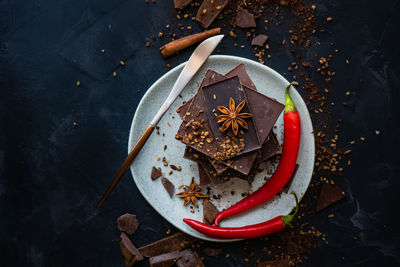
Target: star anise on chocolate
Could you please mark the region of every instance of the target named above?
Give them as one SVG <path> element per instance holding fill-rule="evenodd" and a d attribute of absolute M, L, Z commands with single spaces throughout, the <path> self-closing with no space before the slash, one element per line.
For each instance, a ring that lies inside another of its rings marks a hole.
<path fill-rule="evenodd" d="M 223 122 L 222 126 L 218 129 L 222 132 L 225 132 L 231 125 L 233 133 L 236 135 L 238 134 L 239 126 L 240 126 L 247 130 L 248 126 L 244 119 L 253 117 L 255 115 L 248 113 L 240 113 L 241 109 L 242 110 L 246 103 L 244 99 L 236 108 L 235 105 L 235 101 L 231 98 L 230 97 L 229 104 L 229 110 L 228 108 L 223 106 L 219 106 L 217 107 L 219 111 L 223 114 L 216 117 L 217 121 L 217 123 L 219 123 Z"/>
<path fill-rule="evenodd" d="M 175 195 L 184 198 L 184 206 L 185 206 L 190 202 L 191 202 L 197 207 L 198 207 L 197 200 L 197 198 L 207 198 L 209 197 L 199 192 L 201 188 L 200 186 L 196 184 L 193 177 L 189 186 L 185 185 L 184 187 L 184 191 Z"/>

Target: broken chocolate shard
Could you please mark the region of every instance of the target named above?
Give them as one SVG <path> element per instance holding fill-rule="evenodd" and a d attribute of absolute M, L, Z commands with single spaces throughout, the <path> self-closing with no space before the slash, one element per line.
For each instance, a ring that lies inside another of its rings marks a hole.
<path fill-rule="evenodd" d="M 139 223 L 135 215 L 127 213 L 126 213 L 117 218 L 117 226 L 119 230 L 128 234 L 131 235 L 136 232 L 137 228 L 139 227 Z"/>
<path fill-rule="evenodd" d="M 198 11 L 196 15 L 196 21 L 204 28 L 208 28 L 212 23 L 218 15 L 221 12 L 228 2 L 228 0 L 204 0 L 200 7 L 199 7 Z"/>
<path fill-rule="evenodd" d="M 280 146 L 276 136 L 273 132 L 274 131 L 271 131 L 268 136 L 268 138 L 266 142 L 264 143 L 262 148 L 261 149 L 261 161 L 265 161 L 278 154 L 281 153 L 282 147 Z"/>
<path fill-rule="evenodd" d="M 279 116 L 282 112 L 284 108 L 284 105 L 275 100 L 264 95 L 245 86 L 243 86 L 245 95 L 249 104 L 249 108 L 251 113 L 256 115 L 253 118 L 258 130 L 258 135 L 263 144 L 266 139 L 267 139 L 268 135 L 272 129 L 276 122 Z"/>
<path fill-rule="evenodd" d="M 133 245 L 131 241 L 126 234 L 122 232 L 120 238 L 121 236 L 120 246 L 121 252 L 124 259 L 124 262 L 126 267 L 130 267 L 134 265 L 134 263 L 138 261 L 143 260 L 143 256 L 142 255 L 137 248 Z"/>
<path fill-rule="evenodd" d="M 171 198 L 172 198 L 172 195 L 173 197 L 175 187 L 172 182 L 170 182 L 167 178 L 163 177 L 162 176 L 161 181 L 162 183 L 166 191 L 167 191 Z"/>
<path fill-rule="evenodd" d="M 202 261 L 197 253 L 188 249 L 181 251 L 182 256 L 176 263 L 177 267 L 204 267 L 204 265 Z"/>
<path fill-rule="evenodd" d="M 217 208 L 207 199 L 206 198 L 203 202 L 203 222 L 207 224 L 212 225 L 214 222 L 215 217 L 219 214 L 219 212 Z"/>
<path fill-rule="evenodd" d="M 345 198 L 345 194 L 343 190 L 338 186 L 334 184 L 327 183 L 323 183 L 321 191 L 317 205 L 316 211 L 319 212 L 324 209 L 341 200 Z"/>
<path fill-rule="evenodd" d="M 162 176 L 161 168 L 157 168 L 153 166 L 152 169 L 151 174 L 150 176 L 152 180 L 156 180 L 158 177 Z"/>
<path fill-rule="evenodd" d="M 306 248 L 302 247 L 296 243 L 292 241 L 289 240 L 287 244 L 287 253 L 290 255 L 297 255 L 306 253 L 309 251 Z"/>
<path fill-rule="evenodd" d="M 174 5 L 175 9 L 181 10 L 191 3 L 193 1 L 191 0 L 174 0 Z"/>
<path fill-rule="evenodd" d="M 238 9 L 235 19 L 235 20 L 234 24 L 239 27 L 241 28 L 245 28 L 256 27 L 256 23 L 253 14 L 250 13 L 245 9 L 239 6 Z"/>
<path fill-rule="evenodd" d="M 251 41 L 252 46 L 263 46 L 269 38 L 267 35 L 263 34 L 260 34 L 258 35 L 252 39 L 252 43 Z"/>
<path fill-rule="evenodd" d="M 199 184 L 200 186 L 204 186 L 210 184 L 211 182 L 206 172 L 203 167 L 199 164 L 198 163 L 199 177 Z"/>
<path fill-rule="evenodd" d="M 182 251 L 174 251 L 174 252 L 162 254 L 157 256 L 152 257 L 149 259 L 150 265 L 152 267 L 169 267 L 173 265 L 174 265 L 175 262 L 183 256 L 181 252 Z"/>
<path fill-rule="evenodd" d="M 151 257 L 171 252 L 180 250 L 190 245 L 196 238 L 192 237 L 181 232 L 177 232 L 177 233 L 147 245 L 139 248 L 141 254 L 146 257 Z"/>
<path fill-rule="evenodd" d="M 225 74 L 226 77 L 231 78 L 235 76 L 238 76 L 241 83 L 243 85 L 256 91 L 257 91 L 256 87 L 249 76 L 243 63 L 241 63 L 235 67 Z"/>
<path fill-rule="evenodd" d="M 220 248 L 205 247 L 202 251 L 203 254 L 210 257 L 214 257 L 218 256 L 222 254 L 223 250 Z"/>

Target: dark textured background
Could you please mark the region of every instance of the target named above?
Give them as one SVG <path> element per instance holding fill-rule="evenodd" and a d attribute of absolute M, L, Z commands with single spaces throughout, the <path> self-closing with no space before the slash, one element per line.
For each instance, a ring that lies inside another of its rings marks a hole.
<path fill-rule="evenodd" d="M 149 37 L 165 30 L 166 23 L 176 30 L 178 24 L 171 0 L 159 1 L 155 4 L 129 0 L 1 0 L 0 5 L 0 261 L 0 266 L 123 266 L 119 248 L 119 235 L 114 219 L 126 212 L 136 213 L 142 225 L 133 238 L 135 244 L 140 246 L 161 238 L 171 226 L 150 207 L 139 193 L 129 173 L 125 176 L 102 208 L 97 208 L 96 204 L 125 156 L 130 124 L 136 107 L 147 88 L 168 70 L 164 64 L 169 63 L 173 66 L 188 59 L 192 48 L 164 62 L 157 49 L 165 41 L 157 39 L 149 49 L 144 46 Z M 338 1 L 316 1 L 319 21 L 328 31 L 315 35 L 322 45 L 304 51 L 304 57 L 312 60 L 314 53 L 327 56 L 335 48 L 339 49 L 330 65 L 337 74 L 335 81 L 330 85 L 330 101 L 337 103 L 332 109 L 334 119 L 342 118 L 340 142 L 345 143 L 357 139 L 351 158 L 352 166 L 345 169 L 343 178 L 338 178 L 337 183 L 346 191 L 348 198 L 326 211 L 307 217 L 308 221 L 327 235 L 328 245 L 319 244 L 302 266 L 375 266 L 379 265 L 392 266 L 400 264 L 398 216 L 399 188 L 398 137 L 400 133 L 396 118 L 398 114 L 396 104 L 399 97 L 400 51 L 398 47 L 400 18 L 399 1 Z M 206 266 L 238 266 L 253 265 L 256 257 L 262 257 L 259 241 L 249 241 L 247 250 L 243 249 L 244 242 L 221 245 L 231 258 L 205 258 Z M 268 31 L 273 58 L 265 63 L 282 74 L 286 71 L 294 57 L 279 45 L 287 33 L 290 23 L 284 22 L 280 29 L 272 27 Z M 246 49 L 235 48 L 231 37 L 226 37 L 219 49 L 221 53 L 254 58 L 248 42 L 243 41 L 244 31 L 238 30 L 240 44 L 246 44 Z M 248 264 L 242 260 L 255 250 L 256 256 Z M 120 59 L 126 60 L 126 67 L 117 67 Z M 99 58 L 99 50 L 106 48 L 105 56 Z M 327 16 L 334 17 L 331 23 L 324 22 Z M 358 140 L 361 135 L 367 138 L 364 144 Z M 346 108 L 339 104 L 343 101 L 350 103 Z M 193 22 L 194 31 L 200 30 L 197 24 Z M 115 70 L 119 73 L 115 79 L 111 74 Z M 332 220 L 326 216 L 331 213 L 336 214 Z M 77 80 L 81 80 L 81 86 L 75 86 Z M 375 130 L 381 130 L 381 135 L 375 135 Z M 186 26 L 191 21 L 182 20 Z"/>

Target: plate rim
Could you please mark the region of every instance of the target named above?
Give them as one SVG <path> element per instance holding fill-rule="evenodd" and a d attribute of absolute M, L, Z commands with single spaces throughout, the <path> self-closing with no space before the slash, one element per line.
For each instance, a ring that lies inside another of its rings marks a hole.
<path fill-rule="evenodd" d="M 150 95 L 153 88 L 158 86 L 168 76 L 182 68 L 186 65 L 188 61 L 185 61 L 164 74 L 159 78 L 148 88 L 146 92 L 140 100 L 134 112 L 129 131 L 127 153 L 129 153 L 134 144 L 132 132 L 135 122 L 139 119 L 136 115 L 138 110 L 139 110 Z M 273 69 L 256 61 L 250 59 L 237 56 L 227 55 L 210 55 L 206 62 L 210 59 L 221 60 L 234 60 L 241 61 L 241 63 L 255 65 L 266 71 L 270 72 L 278 79 L 285 83 L 289 84 L 289 81 L 279 73 Z M 300 93 L 292 85 L 291 93 L 296 95 L 296 97 L 306 108 L 307 120 L 311 127 L 311 138 L 312 148 L 310 152 L 312 155 L 312 165 L 314 168 L 315 162 L 315 144 L 314 129 L 309 111 Z M 151 207 L 157 211 L 163 218 L 179 230 L 191 236 L 194 234 L 185 229 L 176 226 L 175 222 L 164 216 L 159 209 L 151 202 L 149 197 L 142 192 L 142 188 L 137 185 L 134 173 L 133 163 L 130 167 L 130 173 L 138 190 Z M 207 241 L 218 242 L 231 242 L 243 240 L 244 239 L 224 239 L 212 238 L 202 235 L 193 237 Z M 306 189 L 299 197 L 299 203 L 307 191 L 311 182 L 312 176 L 312 171 L 311 176 L 308 181 Z"/>

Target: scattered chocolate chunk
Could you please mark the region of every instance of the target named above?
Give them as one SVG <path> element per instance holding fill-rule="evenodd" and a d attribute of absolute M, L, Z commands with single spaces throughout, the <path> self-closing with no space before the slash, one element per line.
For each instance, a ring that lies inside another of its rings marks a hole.
<path fill-rule="evenodd" d="M 170 167 L 170 168 L 174 170 L 178 170 L 178 167 L 175 165 L 171 164 Z"/>
<path fill-rule="evenodd" d="M 245 9 L 239 6 L 238 9 L 235 19 L 235 25 L 239 27 L 244 28 L 256 27 L 256 23 L 253 14 L 250 13 Z"/>
<path fill-rule="evenodd" d="M 215 217 L 219 214 L 219 213 L 218 209 L 207 199 L 203 201 L 203 222 L 207 224 L 212 225 L 214 222 Z"/>
<path fill-rule="evenodd" d="M 345 198 L 345 194 L 343 190 L 341 188 L 334 184 L 327 183 L 323 183 L 321 191 L 317 205 L 316 211 L 319 212 L 324 209 L 344 198 Z"/>
<path fill-rule="evenodd" d="M 223 251 L 221 248 L 217 248 L 205 247 L 202 251 L 203 254 L 207 256 L 214 257 L 221 255 Z"/>
<path fill-rule="evenodd" d="M 172 266 L 175 262 L 183 256 L 181 252 L 179 251 L 174 251 L 174 252 L 163 254 L 156 256 L 152 257 L 149 259 L 151 267 L 168 267 Z"/>
<path fill-rule="evenodd" d="M 122 232 L 120 238 L 121 236 L 120 246 L 121 252 L 124 259 L 125 265 L 127 267 L 133 266 L 136 261 L 144 260 L 143 259 L 143 257 L 136 247 L 134 246 L 126 234 Z"/>
<path fill-rule="evenodd" d="M 152 168 L 151 177 L 152 180 L 156 180 L 158 177 L 162 176 L 161 168 L 157 168 L 153 166 Z"/>
<path fill-rule="evenodd" d="M 127 213 L 126 213 L 117 218 L 117 226 L 119 230 L 128 234 L 131 235 L 136 232 L 137 228 L 139 227 L 139 223 L 135 215 Z"/>
<path fill-rule="evenodd" d="M 308 251 L 307 249 L 300 246 L 296 243 L 292 241 L 288 241 L 287 246 L 287 253 L 290 255 L 295 255 L 307 253 Z"/>
<path fill-rule="evenodd" d="M 173 183 L 168 180 L 167 178 L 163 177 L 162 176 L 161 180 L 164 187 L 170 196 L 171 197 L 173 196 L 175 187 L 174 187 Z"/>
<path fill-rule="evenodd" d="M 251 41 L 252 46 L 263 46 L 265 43 L 269 38 L 268 36 L 263 34 L 260 34 L 258 35 L 252 39 L 252 43 Z"/>
<path fill-rule="evenodd" d="M 204 265 L 202 261 L 196 252 L 195 252 L 188 249 L 187 250 L 181 251 L 182 255 L 182 256 L 176 263 L 178 267 L 204 267 Z"/>
<path fill-rule="evenodd" d="M 144 256 L 147 257 L 151 257 L 171 252 L 183 249 L 184 248 L 191 244 L 195 239 L 195 238 L 185 234 L 181 232 L 177 232 L 177 233 L 147 245 L 140 248 L 139 249 L 140 253 Z"/>
<path fill-rule="evenodd" d="M 174 0 L 174 7 L 179 10 L 181 10 L 191 3 L 193 1 L 191 0 Z"/>
<path fill-rule="evenodd" d="M 196 17 L 196 19 L 203 28 L 208 28 L 212 23 L 218 15 L 228 3 L 228 0 L 204 0 L 200 7 L 199 8 Z"/>

